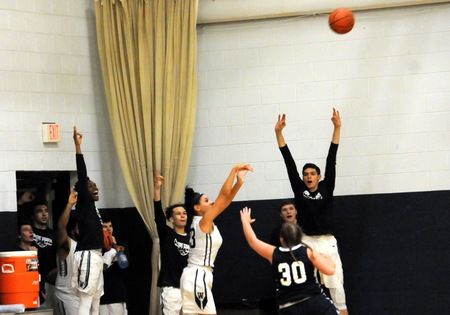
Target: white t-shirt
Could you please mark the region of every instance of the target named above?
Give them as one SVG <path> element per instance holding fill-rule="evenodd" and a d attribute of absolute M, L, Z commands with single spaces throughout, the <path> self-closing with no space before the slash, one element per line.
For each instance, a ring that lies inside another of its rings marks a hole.
<path fill-rule="evenodd" d="M 60 260 L 57 256 L 57 271 L 58 271 L 55 284 L 55 293 L 57 296 L 59 292 L 71 295 L 77 295 L 77 291 L 72 286 L 73 269 L 74 261 L 74 255 L 75 249 L 78 243 L 69 237 L 70 248 L 69 252 L 67 256 L 64 260 Z"/>

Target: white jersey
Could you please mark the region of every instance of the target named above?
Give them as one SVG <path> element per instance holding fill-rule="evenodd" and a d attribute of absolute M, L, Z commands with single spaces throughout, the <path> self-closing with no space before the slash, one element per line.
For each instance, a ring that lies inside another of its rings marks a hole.
<path fill-rule="evenodd" d="M 77 291 L 72 286 L 72 282 L 74 259 L 74 254 L 77 244 L 78 243 L 69 237 L 70 250 L 67 256 L 64 260 L 60 260 L 57 256 L 57 275 L 55 285 L 55 293 L 57 296 L 61 294 L 77 295 Z"/>
<path fill-rule="evenodd" d="M 194 216 L 193 219 L 190 231 L 190 249 L 188 259 L 188 265 L 193 265 L 210 267 L 214 267 L 214 262 L 217 255 L 219 249 L 222 243 L 222 237 L 216 225 L 213 225 L 213 229 L 212 233 L 204 233 L 200 228 L 199 223 L 202 218 L 201 216 Z"/>

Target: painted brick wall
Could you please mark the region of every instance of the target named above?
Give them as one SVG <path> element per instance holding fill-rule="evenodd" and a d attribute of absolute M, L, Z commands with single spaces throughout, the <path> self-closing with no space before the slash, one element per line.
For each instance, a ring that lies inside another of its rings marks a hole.
<path fill-rule="evenodd" d="M 115 156 L 104 96 L 96 44 L 93 0 L 46 0 L 32 1 L 10 0 L 0 2 L 0 200 L 0 211 L 16 211 L 16 184 L 15 171 L 20 170 L 76 170 L 71 126 L 76 125 L 84 135 L 83 149 L 90 177 L 97 182 L 101 190 L 101 200 L 98 207 L 116 207 L 129 206 L 131 203 L 124 187 Z M 62 128 L 62 141 L 54 145 L 43 144 L 41 138 L 41 123 L 49 121 L 59 123 Z"/>
<path fill-rule="evenodd" d="M 257 171 L 248 177 L 248 183 L 238 195 L 238 200 L 275 198 L 283 198 L 291 195 L 283 164 L 276 147 L 273 128 L 277 113 L 287 112 L 289 122 L 284 134 L 299 164 L 312 160 L 322 166 L 333 127 L 329 120 L 333 104 L 341 110 L 343 121 L 342 140 L 338 155 L 337 195 L 369 193 L 438 190 L 450 188 L 450 101 L 450 40 L 450 5 L 438 5 L 365 12 L 357 12 L 355 29 L 347 35 L 335 35 L 327 27 L 326 16 L 306 17 L 199 27 L 199 103 L 196 135 L 188 183 L 214 196 L 232 164 L 242 161 L 252 162 Z M 95 40 L 94 14 L 91 0 L 75 1 L 64 0 L 20 1 L 9 0 L 0 3 L 0 193 L 0 211 L 16 210 L 15 191 L 15 170 L 75 170 L 71 129 L 75 123 L 85 135 L 84 150 L 90 174 L 103 191 L 99 207 L 123 207 L 131 205 L 118 169 L 108 124 Z M 57 145 L 43 145 L 40 136 L 40 128 L 43 121 L 54 121 L 62 125 L 62 141 Z"/>
<path fill-rule="evenodd" d="M 361 12 L 356 12 L 356 25 L 352 32 L 345 35 L 334 34 L 327 26 L 327 16 L 304 17 L 204 26 L 198 27 L 199 57 L 199 102 L 196 133 L 188 183 L 214 197 L 218 192 L 223 180 L 234 163 L 244 161 L 252 163 L 256 170 L 236 199 L 241 200 L 277 199 L 292 196 L 285 169 L 278 150 L 273 129 L 278 113 L 287 113 L 286 139 L 300 167 L 307 161 L 315 162 L 323 169 L 332 131 L 331 114 L 333 105 L 340 110 L 343 122 L 341 144 L 338 152 L 336 194 L 341 195 L 438 190 L 449 190 L 450 183 L 450 4 Z"/>

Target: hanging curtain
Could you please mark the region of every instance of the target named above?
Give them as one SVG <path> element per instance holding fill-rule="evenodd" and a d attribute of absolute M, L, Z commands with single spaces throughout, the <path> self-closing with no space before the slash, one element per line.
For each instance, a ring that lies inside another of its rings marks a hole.
<path fill-rule="evenodd" d="M 160 171 L 165 178 L 162 200 L 167 204 L 183 201 L 184 188 L 187 175 L 195 124 L 197 88 L 196 55 L 196 25 L 198 0 L 95 0 L 95 7 L 98 48 L 110 121 L 116 150 L 128 191 L 146 226 L 153 240 L 152 261 L 152 278 L 150 304 L 150 315 L 159 314 L 159 298 L 156 286 L 158 274 L 159 241 L 154 220 L 153 197 L 153 179 L 154 171 Z"/>

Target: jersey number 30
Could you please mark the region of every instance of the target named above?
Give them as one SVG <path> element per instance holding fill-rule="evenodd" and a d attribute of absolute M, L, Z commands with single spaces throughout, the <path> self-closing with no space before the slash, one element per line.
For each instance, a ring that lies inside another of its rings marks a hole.
<path fill-rule="evenodd" d="M 304 283 L 307 279 L 305 268 L 303 262 L 299 261 L 295 261 L 290 264 L 286 263 L 280 263 L 278 266 L 278 271 L 281 273 L 282 277 L 280 280 L 280 284 L 284 286 L 290 286 L 293 282 L 297 284 L 299 284 Z"/>

